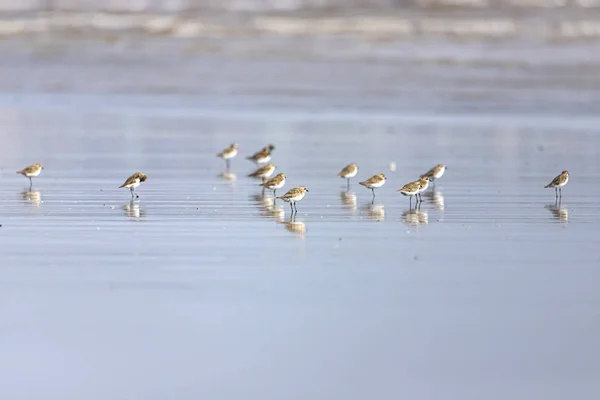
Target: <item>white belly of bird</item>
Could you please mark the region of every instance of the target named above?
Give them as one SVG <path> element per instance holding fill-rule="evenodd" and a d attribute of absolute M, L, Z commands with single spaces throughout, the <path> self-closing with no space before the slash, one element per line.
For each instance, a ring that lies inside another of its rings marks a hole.
<path fill-rule="evenodd" d="M 405 190 L 399 192 L 405 196 L 413 196 L 420 192 L 417 190 L 411 191 Z"/>
<path fill-rule="evenodd" d="M 356 168 L 355 170 L 346 174 L 341 176 L 341 177 L 345 179 L 350 178 L 352 178 L 356 176 L 358 171 Z"/>
<path fill-rule="evenodd" d="M 30 177 L 37 177 L 41 172 L 41 168 L 39 169 L 35 172 L 30 173 L 26 173 L 25 176 Z"/>
<path fill-rule="evenodd" d="M 429 184 L 429 183 L 430 182 L 426 181 L 425 182 L 421 187 L 419 191 L 419 193 L 423 192 L 428 188 Z"/>
<path fill-rule="evenodd" d="M 285 180 L 282 180 L 279 184 L 268 186 L 267 188 L 271 190 L 274 190 L 282 188 L 285 184 Z"/>
<path fill-rule="evenodd" d="M 264 174 L 259 175 L 260 178 L 265 178 L 265 179 L 270 177 L 273 174 L 274 170 L 274 169 L 269 171 L 262 173 Z"/>
<path fill-rule="evenodd" d="M 445 168 L 441 169 L 439 171 L 432 175 L 432 176 L 434 179 L 438 179 L 442 177 L 445 172 Z"/>
<path fill-rule="evenodd" d="M 282 199 L 286 202 L 296 202 L 302 200 L 305 196 L 304 192 L 303 194 L 298 195 L 290 198 L 284 198 Z"/>
<path fill-rule="evenodd" d="M 238 155 L 238 150 L 235 150 L 224 154 L 223 154 L 222 158 L 225 159 L 231 159 Z"/>
<path fill-rule="evenodd" d="M 127 188 L 134 188 L 134 189 L 138 187 L 140 184 L 141 183 L 139 179 L 136 180 L 136 181 L 131 184 L 124 186 Z"/>
<path fill-rule="evenodd" d="M 260 164 L 267 163 L 271 160 L 271 155 L 269 155 L 261 158 L 257 158 L 256 161 L 256 162 Z"/>
<path fill-rule="evenodd" d="M 370 184 L 367 184 L 366 187 L 370 189 L 374 188 L 378 188 L 383 186 L 385 184 L 385 180 L 382 181 Z"/>

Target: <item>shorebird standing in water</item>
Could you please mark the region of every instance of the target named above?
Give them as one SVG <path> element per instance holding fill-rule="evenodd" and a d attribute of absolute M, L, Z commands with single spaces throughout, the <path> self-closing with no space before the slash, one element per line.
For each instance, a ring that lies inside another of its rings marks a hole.
<path fill-rule="evenodd" d="M 555 177 L 549 184 L 544 187 L 547 188 L 555 188 L 555 198 L 559 198 L 558 197 L 562 198 L 562 187 L 566 185 L 568 182 L 569 178 L 569 174 L 567 170 L 563 170 L 561 174 Z"/>
<path fill-rule="evenodd" d="M 269 164 L 257 169 L 257 170 L 247 176 L 263 179 L 262 180 L 263 182 L 271 176 L 274 172 L 276 168 L 277 167 L 273 164 Z"/>
<path fill-rule="evenodd" d="M 135 197 L 136 198 L 140 198 L 138 197 L 140 196 L 135 193 L 135 188 L 137 188 L 141 183 L 146 181 L 147 179 L 147 175 L 140 172 L 136 172 L 128 178 L 119 188 L 129 188 L 131 193 L 132 199 Z"/>
<path fill-rule="evenodd" d="M 286 202 L 290 203 L 292 214 L 297 211 L 296 203 L 304 198 L 306 193 L 306 192 L 310 191 L 306 187 L 302 186 L 291 189 L 282 196 L 276 197 Z"/>
<path fill-rule="evenodd" d="M 357 164 L 353 163 L 351 163 L 342 169 L 338 174 L 338 176 L 347 180 L 347 189 L 349 192 L 350 188 L 350 178 L 352 178 L 356 176 L 358 172 L 358 168 Z"/>
<path fill-rule="evenodd" d="M 258 165 L 266 163 L 270 161 L 271 159 L 271 153 L 275 148 L 274 144 L 269 144 L 269 145 L 263 148 L 251 156 L 245 158 L 251 161 L 252 161 Z"/>
<path fill-rule="evenodd" d="M 229 147 L 225 149 L 221 152 L 216 155 L 226 161 L 226 167 L 228 171 L 230 167 L 230 160 L 235 157 L 236 157 L 238 153 L 238 149 L 237 144 L 233 143 Z"/>
<path fill-rule="evenodd" d="M 273 195 L 275 199 L 276 197 L 276 190 L 283 187 L 285 185 L 286 179 L 285 174 L 281 173 L 279 173 L 273 178 L 259 185 L 263 187 L 270 190 L 273 190 Z"/>
<path fill-rule="evenodd" d="M 373 199 L 375 198 L 375 194 L 374 189 L 382 187 L 385 183 L 386 182 L 386 178 L 384 174 L 380 172 L 380 174 L 375 175 L 365 181 L 361 182 L 358 183 L 361 185 L 367 187 L 367 188 L 372 190 L 373 195 Z"/>
<path fill-rule="evenodd" d="M 421 191 L 421 187 L 420 180 L 416 181 L 414 181 L 406 184 L 400 189 L 396 191 L 399 192 L 403 195 L 405 196 L 409 196 L 409 207 L 413 206 L 412 205 L 412 198 L 413 196 L 417 196 L 416 203 L 418 203 L 418 195 Z"/>
<path fill-rule="evenodd" d="M 41 172 L 43 168 L 42 164 L 38 163 L 36 163 L 16 172 L 17 173 L 22 175 L 28 178 L 30 182 L 30 190 L 32 186 L 32 177 L 38 177 Z"/>
<path fill-rule="evenodd" d="M 447 168 L 444 164 L 438 164 L 422 175 L 420 176 L 421 178 L 426 177 L 430 178 L 430 182 L 434 183 L 433 184 L 433 187 L 435 187 L 435 181 L 443 176 Z"/>

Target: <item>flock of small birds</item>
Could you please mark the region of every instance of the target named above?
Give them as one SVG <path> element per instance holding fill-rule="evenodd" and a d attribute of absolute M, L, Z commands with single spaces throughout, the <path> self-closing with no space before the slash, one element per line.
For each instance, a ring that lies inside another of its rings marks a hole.
<path fill-rule="evenodd" d="M 281 196 L 276 196 L 276 191 L 284 186 L 286 182 L 286 174 L 280 173 L 271 178 L 276 168 L 275 164 L 270 163 L 275 146 L 270 144 L 247 158 L 259 167 L 248 176 L 263 180 L 260 185 L 265 189 L 271 190 L 275 199 L 280 199 L 290 204 L 292 214 L 298 211 L 296 203 L 302 200 L 309 191 L 305 186 L 294 187 Z M 412 207 L 412 198 L 416 197 L 416 205 L 423 201 L 421 194 L 428 189 L 429 185 L 442 177 L 447 168 L 444 164 L 438 164 L 420 176 L 417 180 L 408 183 L 396 191 L 409 198 L 409 206 Z M 136 172 L 129 177 L 125 181 L 119 188 L 129 188 L 132 199 L 140 197 L 134 190 L 142 183 L 146 181 L 149 176 L 140 172 Z M 371 191 L 375 200 L 375 189 L 380 188 L 387 182 L 384 173 L 380 173 L 358 183 Z M 568 183 L 569 173 L 565 169 L 544 188 L 555 188 L 555 198 L 562 198 L 562 187 Z M 350 179 L 355 177 L 358 173 L 358 164 L 351 163 L 344 167 L 337 175 L 342 178 L 347 180 L 347 189 L 350 190 Z M 32 186 L 32 178 L 39 176 L 43 168 L 42 164 L 36 163 L 16 172 L 30 179 L 30 190 Z M 239 152 L 238 146 L 234 143 L 216 155 L 225 160 L 227 169 L 229 169 L 231 160 L 237 156 Z"/>

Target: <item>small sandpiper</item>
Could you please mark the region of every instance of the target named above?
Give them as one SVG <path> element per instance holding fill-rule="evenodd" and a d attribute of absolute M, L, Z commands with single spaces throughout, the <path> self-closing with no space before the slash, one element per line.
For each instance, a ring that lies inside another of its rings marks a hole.
<path fill-rule="evenodd" d="M 226 168 L 229 169 L 230 167 L 230 160 L 235 157 L 236 157 L 238 153 L 238 149 L 237 144 L 233 143 L 229 147 L 225 149 L 221 152 L 216 155 L 226 161 Z"/>
<path fill-rule="evenodd" d="M 397 191 L 401 193 L 405 196 L 410 196 L 409 204 L 408 202 L 410 208 L 412 205 L 412 200 L 413 196 L 417 196 L 417 203 L 419 203 L 419 197 L 421 196 L 421 192 L 425 191 L 429 185 L 429 177 L 424 177 L 414 182 L 410 182 L 403 186 L 399 189 Z"/>
<path fill-rule="evenodd" d="M 353 163 L 351 163 L 343 168 L 338 174 L 338 176 L 347 180 L 347 189 L 349 192 L 350 188 L 350 178 L 352 178 L 356 176 L 358 172 L 358 168 L 357 164 Z"/>
<path fill-rule="evenodd" d="M 544 187 L 547 188 L 555 188 L 555 197 L 558 198 L 558 197 L 562 198 L 562 187 L 566 185 L 568 182 L 569 178 L 569 174 L 567 170 L 563 170 L 560 175 L 556 176 L 549 184 Z"/>
<path fill-rule="evenodd" d="M 262 186 L 262 187 L 273 191 L 273 196 L 276 197 L 276 190 L 281 188 L 285 185 L 286 179 L 285 174 L 281 173 L 277 174 L 277 175 L 266 182 L 265 182 L 259 185 Z"/>
<path fill-rule="evenodd" d="M 270 161 L 271 159 L 271 153 L 275 148 L 274 144 L 269 144 L 269 145 L 263 148 L 251 156 L 245 157 L 249 160 L 252 161 L 256 164 L 258 165 L 266 163 Z"/>
<path fill-rule="evenodd" d="M 421 174 L 420 178 L 426 177 L 430 178 L 430 182 L 432 182 L 434 187 L 435 185 L 435 181 L 443 176 L 447 168 L 444 164 L 438 164 L 422 175 Z"/>
<path fill-rule="evenodd" d="M 146 181 L 148 177 L 147 176 L 147 175 L 140 172 L 136 172 L 128 178 L 123 185 L 122 185 L 118 188 L 129 188 L 131 193 L 132 199 L 135 197 L 136 198 L 140 198 L 138 197 L 140 196 L 135 193 L 135 188 L 137 188 L 141 183 Z"/>
<path fill-rule="evenodd" d="M 303 199 L 305 195 L 309 190 L 304 186 L 300 186 L 292 189 L 282 196 L 276 197 L 286 202 L 290 203 L 290 208 L 291 206 L 292 213 L 297 212 L 297 208 L 295 203 Z"/>
<path fill-rule="evenodd" d="M 386 182 L 386 178 L 384 174 L 380 172 L 380 174 L 375 175 L 365 181 L 361 182 L 358 183 L 372 190 L 373 195 L 373 199 L 375 198 L 375 194 L 374 189 L 382 187 L 385 183 Z"/>
<path fill-rule="evenodd" d="M 40 174 L 43 169 L 43 168 L 42 164 L 38 163 L 36 163 L 16 172 L 17 173 L 22 175 L 28 178 L 30 182 L 30 190 L 32 186 L 32 177 L 36 177 Z"/>
<path fill-rule="evenodd" d="M 250 174 L 248 176 L 262 179 L 263 183 L 267 179 L 272 175 L 276 168 L 277 167 L 273 164 L 268 164 L 264 166 L 257 169 L 257 170 Z"/>

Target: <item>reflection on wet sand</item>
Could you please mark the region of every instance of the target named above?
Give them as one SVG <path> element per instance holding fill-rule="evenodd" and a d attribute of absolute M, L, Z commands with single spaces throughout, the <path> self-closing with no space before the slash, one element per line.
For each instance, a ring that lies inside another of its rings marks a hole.
<path fill-rule="evenodd" d="M 136 200 L 132 199 L 129 203 L 124 205 L 122 208 L 125 212 L 125 216 L 132 218 L 141 218 L 145 217 L 146 214 L 144 210 L 140 208 L 140 202 Z"/>
<path fill-rule="evenodd" d="M 410 209 L 403 212 L 401 219 L 405 224 L 416 227 L 420 225 L 424 225 L 428 224 L 428 215 L 426 211 L 421 211 L 419 207 Z"/>
<path fill-rule="evenodd" d="M 292 217 L 289 221 L 283 222 L 285 226 L 286 229 L 291 232 L 298 234 L 303 238 L 306 232 L 306 224 L 302 221 L 296 221 L 296 219 Z"/>
<path fill-rule="evenodd" d="M 261 214 L 268 217 L 273 218 L 278 222 L 283 222 L 285 211 L 281 204 L 277 204 L 272 196 L 262 194 L 252 195 L 251 198 L 254 202 L 255 201 L 262 212 Z"/>
<path fill-rule="evenodd" d="M 36 207 L 41 207 L 42 202 L 41 193 L 38 191 L 31 191 L 27 190 L 21 193 L 22 198 L 25 202 L 25 204 L 30 205 Z"/>
<path fill-rule="evenodd" d="M 349 210 L 356 210 L 357 208 L 357 198 L 355 194 L 351 192 L 345 192 L 345 191 L 340 193 L 340 195 L 341 201 L 345 208 Z"/>
<path fill-rule="evenodd" d="M 235 173 L 227 171 L 225 171 L 221 173 L 217 176 L 223 180 L 228 181 L 236 181 L 237 177 Z"/>
<path fill-rule="evenodd" d="M 367 215 L 376 221 L 383 221 L 385 218 L 385 212 L 384 205 L 382 204 L 369 204 L 364 206 L 364 209 L 367 213 Z"/>
<path fill-rule="evenodd" d="M 434 190 L 424 193 L 423 196 L 434 205 L 435 209 L 439 211 L 443 211 L 445 207 L 444 200 L 444 198 L 441 192 L 436 192 L 435 189 Z"/>
<path fill-rule="evenodd" d="M 568 211 L 567 207 L 562 205 L 560 201 L 555 203 L 546 205 L 545 208 L 549 210 L 553 215 L 553 219 L 554 218 L 562 222 L 568 222 Z"/>

